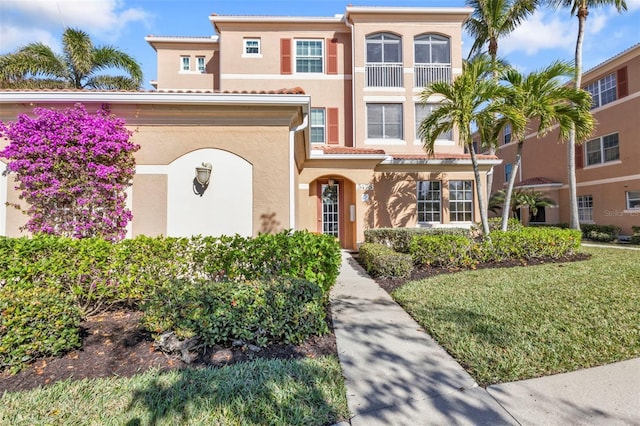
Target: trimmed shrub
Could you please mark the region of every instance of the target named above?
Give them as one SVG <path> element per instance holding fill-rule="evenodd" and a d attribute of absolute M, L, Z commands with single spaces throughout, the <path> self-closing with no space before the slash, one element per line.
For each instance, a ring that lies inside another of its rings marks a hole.
<path fill-rule="evenodd" d="M 18 371 L 27 363 L 39 357 L 59 355 L 80 346 L 81 342 L 79 331 L 81 316 L 73 301 L 73 297 L 58 286 L 52 283 L 42 286 L 36 286 L 23 281 L 4 283 L 0 288 L 0 370 L 9 368 L 14 373 Z"/>
<path fill-rule="evenodd" d="M 455 268 L 474 267 L 478 262 L 477 257 L 473 255 L 478 246 L 476 242 L 468 237 L 457 235 L 420 235 L 413 238 L 411 242 L 410 249 L 413 260 L 415 264 L 429 265 L 437 267 L 450 268 Z"/>
<path fill-rule="evenodd" d="M 410 248 L 412 237 L 419 235 L 460 235 L 469 236 L 469 230 L 464 228 L 380 228 L 376 229 L 369 229 L 364 231 L 365 239 L 365 243 L 376 243 L 385 245 L 400 253 L 410 253 Z"/>
<path fill-rule="evenodd" d="M 596 241 L 608 242 L 613 241 L 617 239 L 621 228 L 617 226 L 613 225 L 582 224 L 581 227 L 583 238 L 590 239 Z"/>
<path fill-rule="evenodd" d="M 482 251 L 484 255 L 485 261 L 502 261 L 514 259 L 519 260 L 529 260 L 539 258 L 551 258 L 555 259 L 574 254 L 580 245 L 581 231 L 546 227 L 527 227 L 517 231 L 493 231 L 490 235 L 491 239 L 482 243 Z"/>
<path fill-rule="evenodd" d="M 303 279 L 283 277 L 267 280 L 258 280 L 239 283 L 227 281 L 171 281 L 156 287 L 147 301 L 142 304 L 144 326 L 156 335 L 172 330 L 179 339 L 197 337 L 201 344 L 212 345 L 227 343 L 236 339 L 262 346 L 271 343 L 299 344 L 311 336 L 326 334 L 328 330 L 323 292 L 318 285 Z"/>
<path fill-rule="evenodd" d="M 359 257 L 365 269 L 371 276 L 378 277 L 391 277 L 406 278 L 410 276 L 413 268 L 413 263 L 411 255 L 404 253 L 398 253 L 391 248 L 383 244 L 371 243 L 365 243 L 360 246 Z"/>
<path fill-rule="evenodd" d="M 631 226 L 633 234 L 630 239 L 630 243 L 633 244 L 640 245 L 640 226 Z"/>
<path fill-rule="evenodd" d="M 502 224 L 502 217 L 493 217 L 488 219 L 489 229 L 490 231 L 501 230 Z M 515 231 L 523 228 L 525 226 L 516 218 L 508 218 L 507 230 L 511 230 Z M 482 225 L 478 223 L 472 225 L 471 230 L 472 235 L 482 235 Z"/>

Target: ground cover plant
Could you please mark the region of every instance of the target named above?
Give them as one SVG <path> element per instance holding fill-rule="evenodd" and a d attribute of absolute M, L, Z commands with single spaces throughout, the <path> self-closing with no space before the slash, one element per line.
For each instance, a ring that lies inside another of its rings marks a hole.
<path fill-rule="evenodd" d="M 570 371 L 618 361 L 640 356 L 640 251 L 585 247 L 580 251 L 592 257 L 582 261 L 532 264 L 526 267 L 490 268 L 443 274 L 401 285 L 396 281 L 392 295 L 428 332 L 472 374 L 479 384 L 483 386 Z"/>

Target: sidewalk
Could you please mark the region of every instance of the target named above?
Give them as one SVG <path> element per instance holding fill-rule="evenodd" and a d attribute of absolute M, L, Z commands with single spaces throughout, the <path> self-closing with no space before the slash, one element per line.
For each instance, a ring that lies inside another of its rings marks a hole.
<path fill-rule="evenodd" d="M 487 390 L 478 386 L 471 376 L 443 349 L 382 289 L 371 279 L 348 253 L 343 252 L 342 268 L 336 284 L 331 293 L 331 307 L 339 357 L 345 378 L 352 426 L 399 425 L 447 425 L 588 424 L 640 424 L 640 369 L 640 359 L 598 368 L 607 370 L 592 369 L 534 380 L 492 386 Z"/>

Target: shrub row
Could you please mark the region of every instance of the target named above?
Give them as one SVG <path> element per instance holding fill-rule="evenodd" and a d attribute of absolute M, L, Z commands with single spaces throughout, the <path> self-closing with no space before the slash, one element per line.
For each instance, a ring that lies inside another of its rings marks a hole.
<path fill-rule="evenodd" d="M 360 246 L 359 253 L 359 257 L 363 266 L 369 275 L 376 277 L 394 277 L 405 278 L 409 277 L 413 268 L 413 263 L 411 255 L 404 253 L 400 253 L 383 244 L 373 243 L 364 243 Z"/>
<path fill-rule="evenodd" d="M 527 227 L 517 231 L 492 231 L 488 240 L 475 240 L 461 236 L 449 235 L 418 236 L 413 239 L 411 245 L 411 254 L 415 263 L 447 268 L 462 268 L 473 267 L 480 263 L 510 260 L 530 260 L 538 258 L 552 258 L 557 259 L 573 254 L 580 244 L 581 236 L 580 231 L 554 228 L 531 228 Z"/>
<path fill-rule="evenodd" d="M 640 226 L 632 226 L 632 235 L 630 241 L 633 244 L 640 245 Z"/>
<path fill-rule="evenodd" d="M 582 223 L 581 227 L 583 238 L 595 241 L 608 242 L 613 241 L 617 239 L 621 228 L 617 226 L 613 225 L 584 224 L 583 224 Z"/>
<path fill-rule="evenodd" d="M 314 283 L 326 293 L 336 281 L 341 260 L 339 243 L 331 236 L 314 234 L 304 231 L 263 234 L 255 238 L 235 236 L 179 238 L 163 237 L 152 238 L 143 236 L 113 244 L 98 238 L 72 239 L 49 236 L 36 236 L 32 238 L 0 238 L 0 285 L 7 282 L 40 285 L 56 283 L 64 287 L 68 294 L 72 294 L 84 315 L 92 314 L 116 304 L 136 306 L 155 285 L 174 280 L 206 279 L 212 281 L 241 281 L 273 276 L 284 276 L 304 278 Z"/>
<path fill-rule="evenodd" d="M 411 241 L 414 236 L 423 235 L 458 235 L 469 236 L 469 230 L 462 228 L 380 228 L 378 229 L 369 229 L 364 231 L 365 243 L 373 243 L 382 244 L 392 248 L 395 251 L 401 253 L 409 253 Z"/>
<path fill-rule="evenodd" d="M 281 277 L 267 280 L 255 280 L 239 283 L 224 281 L 168 281 L 154 288 L 149 299 L 143 303 L 143 322 L 146 328 L 157 335 L 170 330 L 180 339 L 197 337 L 199 343 L 207 345 L 223 344 L 237 339 L 261 346 L 271 343 L 299 344 L 312 335 L 322 335 L 328 332 L 323 292 L 318 286 L 304 279 Z"/>

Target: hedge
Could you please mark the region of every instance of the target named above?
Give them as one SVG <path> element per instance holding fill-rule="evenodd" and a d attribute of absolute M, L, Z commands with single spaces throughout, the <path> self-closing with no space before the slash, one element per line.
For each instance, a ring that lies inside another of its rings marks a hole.
<path fill-rule="evenodd" d="M 581 226 L 582 233 L 584 238 L 596 241 L 608 242 L 613 241 L 617 239 L 621 228 L 617 226 L 613 225 L 584 224 L 583 224 Z"/>
<path fill-rule="evenodd" d="M 171 330 L 180 340 L 197 337 L 199 344 L 210 345 L 224 344 L 236 340 L 263 346 L 269 343 L 299 344 L 312 335 L 322 335 L 328 332 L 323 291 L 315 284 L 303 279 L 286 277 L 237 283 L 228 281 L 171 281 L 155 287 L 148 300 L 142 304 L 144 326 L 156 336 Z"/>
<path fill-rule="evenodd" d="M 424 265 L 428 265 L 436 267 L 449 268 L 471 267 L 476 265 L 478 261 L 477 257 L 473 255 L 474 249 L 479 245 L 473 239 L 459 235 L 421 235 L 413 238 L 411 242 L 410 249 L 414 263 Z"/>
<path fill-rule="evenodd" d="M 414 236 L 427 235 L 458 235 L 469 236 L 469 230 L 464 228 L 381 228 L 377 229 L 369 229 L 364 231 L 365 243 L 372 243 L 383 244 L 391 248 L 397 252 L 404 253 L 410 253 L 410 249 L 411 241 Z"/>
<path fill-rule="evenodd" d="M 363 266 L 369 275 L 376 277 L 393 277 L 406 278 L 410 276 L 413 268 L 413 263 L 411 255 L 404 253 L 398 253 L 391 248 L 383 244 L 371 243 L 364 243 L 360 246 L 359 253 L 359 258 Z"/>

